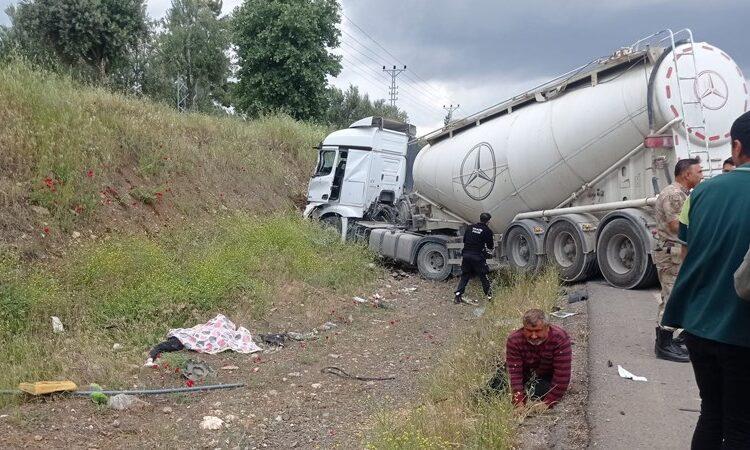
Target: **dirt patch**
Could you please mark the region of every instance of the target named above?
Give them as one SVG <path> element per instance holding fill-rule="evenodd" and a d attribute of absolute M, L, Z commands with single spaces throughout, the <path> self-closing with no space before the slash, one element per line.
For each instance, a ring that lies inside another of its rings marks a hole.
<path fill-rule="evenodd" d="M 543 414 L 527 418 L 521 426 L 519 436 L 519 447 L 527 449 L 566 448 L 585 448 L 589 442 L 590 432 L 586 412 L 586 407 L 588 399 L 588 374 L 587 370 L 588 348 L 588 330 L 586 301 L 568 304 L 566 299 L 562 297 L 557 306 L 564 311 L 577 313 L 577 315 L 562 319 L 551 317 L 552 322 L 565 328 L 570 335 L 573 342 L 573 359 L 571 384 L 563 400 L 554 408 Z M 572 292 L 577 287 L 568 287 L 568 291 Z"/>
<path fill-rule="evenodd" d="M 162 446 L 166 447 L 245 448 L 360 448 L 373 415 L 381 410 L 396 408 L 416 398 L 418 379 L 428 373 L 445 343 L 470 325 L 475 318 L 470 307 L 455 306 L 449 301 L 453 283 L 431 283 L 410 275 L 399 279 L 390 277 L 379 281 L 377 290 L 360 293 L 365 298 L 377 293 L 389 308 L 357 304 L 349 298 L 317 302 L 315 309 L 301 303 L 293 285 L 289 287 L 289 301 L 280 302 L 266 321 L 248 324 L 252 332 L 306 331 L 327 321 L 336 323 L 336 327 L 321 334 L 318 340 L 292 343 L 277 351 L 249 356 L 229 353 L 211 356 L 194 354 L 186 355 L 207 362 L 217 370 L 216 383 L 245 382 L 247 387 L 230 391 L 219 391 L 201 394 L 144 397 L 152 406 L 144 410 L 118 412 L 97 407 L 87 399 L 58 399 L 27 403 L 16 410 L 9 408 L 1 412 L 9 416 L 0 420 L 0 447 L 94 448 Z M 154 387 L 183 385 L 184 381 L 172 368 L 163 366 L 158 369 L 132 368 L 133 386 Z M 395 376 L 393 381 L 358 381 L 321 373 L 325 366 L 337 366 L 354 375 L 367 376 Z M 199 424 L 205 415 L 221 417 L 228 425 L 217 431 L 200 430 Z M 227 366 L 237 366 L 235 370 L 220 369 Z"/>

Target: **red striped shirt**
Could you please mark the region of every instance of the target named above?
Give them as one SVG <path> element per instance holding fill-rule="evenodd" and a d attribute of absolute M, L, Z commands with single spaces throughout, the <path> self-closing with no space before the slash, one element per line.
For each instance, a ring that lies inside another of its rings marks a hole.
<path fill-rule="evenodd" d="M 564 329 L 551 324 L 548 337 L 545 342 L 537 346 L 530 344 L 523 335 L 523 329 L 519 329 L 508 336 L 506 347 L 506 363 L 514 403 L 524 403 L 526 399 L 524 387 L 525 382 L 529 380 L 533 374 L 540 378 L 551 379 L 552 387 L 549 393 L 542 400 L 551 407 L 559 401 L 566 391 L 570 382 L 571 375 L 572 353 L 570 337 Z"/>

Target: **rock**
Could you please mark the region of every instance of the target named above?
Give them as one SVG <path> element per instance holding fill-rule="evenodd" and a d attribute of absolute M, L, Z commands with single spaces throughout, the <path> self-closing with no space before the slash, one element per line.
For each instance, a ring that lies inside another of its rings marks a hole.
<path fill-rule="evenodd" d="M 341 357 L 341 355 L 337 354 L 329 354 L 328 357 L 330 358 L 337 359 Z"/>
<path fill-rule="evenodd" d="M 296 341 L 301 341 L 312 340 L 317 339 L 317 334 L 312 331 L 307 333 L 288 332 L 287 335 L 292 339 Z"/>
<path fill-rule="evenodd" d="M 322 324 L 321 329 L 324 331 L 328 331 L 338 326 L 334 323 L 329 321 L 330 322 L 326 322 L 323 326 Z"/>
<path fill-rule="evenodd" d="M 272 396 L 276 396 L 278 395 L 278 391 L 273 389 L 272 389 L 268 391 L 268 395 Z"/>
<path fill-rule="evenodd" d="M 221 367 L 221 370 L 229 370 L 227 371 L 238 370 L 239 368 L 239 367 L 234 365 L 229 365 Z"/>
<path fill-rule="evenodd" d="M 275 418 L 275 421 L 280 422 L 284 421 L 283 420 L 281 415 L 277 415 Z"/>
<path fill-rule="evenodd" d="M 115 420 L 112 422 L 112 426 L 115 428 L 119 428 L 120 426 L 120 422 L 119 420 Z"/>
<path fill-rule="evenodd" d="M 297 372 L 293 372 L 286 374 L 290 377 L 300 377 L 302 376 L 301 373 Z"/>
<path fill-rule="evenodd" d="M 368 268 L 373 269 L 377 268 L 375 267 L 377 266 L 373 263 L 369 263 L 368 266 Z"/>
<path fill-rule="evenodd" d="M 49 215 L 50 213 L 48 209 L 44 207 L 36 205 L 33 205 L 29 207 L 33 212 L 39 215 L 44 216 Z"/>
<path fill-rule="evenodd" d="M 369 301 L 361 297 L 356 296 L 352 298 L 355 303 L 363 304 L 368 302 Z"/>
<path fill-rule="evenodd" d="M 372 298 L 376 300 L 381 300 L 382 298 L 382 296 L 380 294 L 376 293 L 372 295 Z"/>
<path fill-rule="evenodd" d="M 53 332 L 56 333 L 60 333 L 64 332 L 64 327 L 59 317 L 53 316 L 51 316 Z"/>
<path fill-rule="evenodd" d="M 167 406 L 164 406 L 166 407 L 162 408 L 162 412 L 165 414 L 170 414 L 174 411 L 173 410 L 171 407 Z"/>
<path fill-rule="evenodd" d="M 320 389 L 322 386 L 322 384 L 320 383 L 312 383 L 311 386 L 313 389 Z"/>
<path fill-rule="evenodd" d="M 119 410 L 138 409 L 150 406 L 148 402 L 143 401 L 132 395 L 124 394 L 119 394 L 109 398 L 108 405 L 111 409 Z"/>
<path fill-rule="evenodd" d="M 73 231 L 72 233 L 72 237 L 75 239 L 79 239 L 81 237 L 81 233 L 77 231 Z"/>
<path fill-rule="evenodd" d="M 227 422 L 231 422 L 236 420 L 237 418 L 236 416 L 232 414 L 229 414 L 225 416 L 225 421 Z"/>
<path fill-rule="evenodd" d="M 119 343 L 114 343 L 112 349 L 114 351 L 119 351 L 123 349 L 123 345 Z"/>
<path fill-rule="evenodd" d="M 34 438 L 36 441 L 40 441 L 44 438 L 40 435 L 35 435 Z"/>
<path fill-rule="evenodd" d="M 200 424 L 200 428 L 204 430 L 218 430 L 224 427 L 224 421 L 218 417 L 212 416 L 204 416 Z"/>

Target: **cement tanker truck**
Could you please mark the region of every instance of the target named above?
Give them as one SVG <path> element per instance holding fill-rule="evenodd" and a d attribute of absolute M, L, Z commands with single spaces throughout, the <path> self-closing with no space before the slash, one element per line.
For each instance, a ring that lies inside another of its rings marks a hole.
<path fill-rule="evenodd" d="M 491 228 L 496 234 L 494 263 L 506 263 L 516 270 L 536 270 L 546 263 L 555 266 L 565 281 L 582 281 L 599 272 L 613 287 L 639 288 L 657 281 L 651 258 L 655 223 L 652 206 L 659 191 L 672 181 L 673 166 L 679 159 L 699 156 L 706 178 L 720 174 L 723 160 L 730 156 L 729 129 L 734 119 L 748 109 L 748 88 L 741 70 L 729 55 L 710 43 L 693 42 L 691 30 L 665 31 L 648 37 L 478 113 L 469 116 L 416 139 L 415 127 L 379 118 L 366 118 L 331 134 L 320 144 L 318 165 L 310 183 L 306 214 L 339 229 L 343 236 L 358 236 L 379 254 L 416 266 L 425 278 L 442 280 L 459 271 L 462 228 L 486 210 L 492 214 Z"/>

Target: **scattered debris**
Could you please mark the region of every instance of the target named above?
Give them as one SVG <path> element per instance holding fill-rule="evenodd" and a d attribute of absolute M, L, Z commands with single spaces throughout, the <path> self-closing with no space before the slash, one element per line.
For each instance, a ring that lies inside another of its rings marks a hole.
<path fill-rule="evenodd" d="M 53 316 L 51 316 L 53 332 L 56 333 L 60 333 L 64 332 L 64 327 L 59 317 Z"/>
<path fill-rule="evenodd" d="M 222 314 L 218 315 L 204 324 L 200 324 L 190 328 L 173 329 L 168 332 L 167 337 L 176 337 L 183 344 L 186 349 L 202 353 L 214 354 L 229 350 L 245 354 L 257 352 L 263 350 L 253 342 L 251 334 L 246 328 L 237 326 Z"/>
<path fill-rule="evenodd" d="M 42 395 L 56 392 L 77 391 L 77 385 L 71 381 L 38 381 L 40 382 L 28 383 L 19 383 L 19 390 L 32 395 Z"/>
<path fill-rule="evenodd" d="M 330 322 L 327 322 L 323 325 L 321 326 L 321 330 L 326 331 L 328 331 L 338 326 L 334 323 L 329 321 Z"/>
<path fill-rule="evenodd" d="M 589 294 L 587 290 L 576 290 L 576 291 L 569 293 L 567 299 L 568 303 L 574 303 L 587 300 L 589 298 Z"/>
<path fill-rule="evenodd" d="M 305 341 L 317 339 L 317 333 L 316 333 L 312 331 L 306 333 L 288 332 L 287 335 L 292 339 L 296 341 Z"/>
<path fill-rule="evenodd" d="M 311 388 L 315 389 L 319 389 L 323 386 L 322 385 L 321 383 L 312 383 L 311 386 Z"/>
<path fill-rule="evenodd" d="M 109 400 L 109 397 L 101 392 L 93 392 L 90 396 L 92 402 L 98 405 L 104 405 L 108 404 Z"/>
<path fill-rule="evenodd" d="M 570 312 L 559 310 L 554 312 L 553 312 L 549 315 L 562 319 L 564 319 L 579 314 L 576 312 Z"/>
<path fill-rule="evenodd" d="M 238 366 L 232 365 L 229 365 L 221 367 L 221 370 L 225 370 L 229 371 L 238 370 L 239 368 Z"/>
<path fill-rule="evenodd" d="M 197 361 L 190 359 L 185 362 L 181 371 L 182 375 L 187 379 L 193 381 L 201 381 L 205 379 L 210 375 L 214 374 L 214 370 L 206 363 L 202 361 Z"/>
<path fill-rule="evenodd" d="M 625 369 L 620 365 L 618 365 L 618 373 L 620 377 L 633 380 L 636 381 L 644 381 L 644 382 L 648 381 L 646 377 L 638 376 L 633 374 Z"/>
<path fill-rule="evenodd" d="M 418 289 L 415 287 L 409 287 L 401 289 L 404 292 L 414 292 Z"/>
<path fill-rule="evenodd" d="M 167 406 L 164 406 L 166 407 L 162 408 L 162 412 L 165 414 L 170 414 L 174 411 L 173 410 L 171 407 Z"/>
<path fill-rule="evenodd" d="M 377 266 L 373 263 L 369 263 L 368 266 L 368 268 L 373 269 L 377 268 L 375 267 Z"/>
<path fill-rule="evenodd" d="M 123 345 L 119 343 L 114 343 L 112 347 L 112 350 L 116 352 L 121 350 L 123 349 Z"/>
<path fill-rule="evenodd" d="M 107 405 L 111 408 L 117 410 L 140 409 L 151 405 L 147 402 L 141 400 L 135 396 L 126 394 L 119 394 L 109 398 Z"/>
<path fill-rule="evenodd" d="M 218 417 L 212 416 L 204 416 L 200 424 L 200 428 L 206 430 L 218 430 L 224 428 L 224 421 Z"/>
<path fill-rule="evenodd" d="M 607 366 L 609 367 L 613 367 L 613 364 L 611 360 L 608 360 L 607 362 Z"/>
<path fill-rule="evenodd" d="M 289 336 L 285 333 L 276 333 L 272 334 L 263 334 L 259 335 L 259 336 L 263 342 L 269 345 L 276 346 L 283 346 L 286 341 L 287 341 Z"/>
<path fill-rule="evenodd" d="M 368 300 L 361 297 L 355 296 L 354 298 L 353 296 L 353 302 L 361 304 L 368 303 Z"/>
<path fill-rule="evenodd" d="M 351 375 L 346 372 L 342 369 L 338 367 L 332 366 L 328 366 L 321 369 L 321 373 L 331 374 L 343 378 L 347 378 L 362 381 L 381 381 L 394 380 L 396 377 L 364 377 Z"/>

